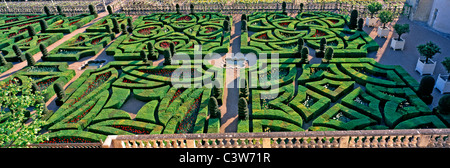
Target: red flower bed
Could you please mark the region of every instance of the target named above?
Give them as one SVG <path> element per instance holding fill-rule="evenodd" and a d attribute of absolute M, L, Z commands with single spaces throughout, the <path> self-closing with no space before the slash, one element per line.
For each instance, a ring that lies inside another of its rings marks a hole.
<path fill-rule="evenodd" d="M 49 138 L 51 139 L 45 141 L 39 144 L 52 143 L 92 143 L 91 141 L 83 139 L 84 138 L 70 137 L 69 138 L 63 137 L 57 137 L 53 138 Z"/>
<path fill-rule="evenodd" d="M 58 80 L 58 77 L 52 77 L 54 78 L 50 78 L 44 81 L 38 82 L 37 85 L 38 86 L 40 90 L 44 90 L 48 88 L 57 78 Z"/>
<path fill-rule="evenodd" d="M 326 33 L 320 30 L 316 30 L 316 33 L 311 37 L 321 37 L 326 35 Z"/>
<path fill-rule="evenodd" d="M 264 34 L 262 34 L 256 37 L 258 39 L 268 39 L 268 37 L 266 33 Z"/>
<path fill-rule="evenodd" d="M 112 125 L 112 127 L 120 129 L 134 134 L 150 134 L 150 131 L 142 129 L 137 128 L 130 126 L 113 125 Z"/>
<path fill-rule="evenodd" d="M 40 39 L 37 41 L 37 44 L 39 44 L 39 43 L 48 39 L 50 38 L 48 37 Z"/>
<path fill-rule="evenodd" d="M 122 82 L 127 83 L 139 83 L 131 80 L 129 80 L 125 78 L 124 78 Z"/>
<path fill-rule="evenodd" d="M 176 21 L 189 21 L 193 19 L 189 16 L 182 16 L 184 17 L 177 18 Z"/>
<path fill-rule="evenodd" d="M 207 31 L 205 31 L 205 33 L 209 33 L 212 32 L 217 31 L 217 29 L 212 27 L 206 27 Z"/>
<path fill-rule="evenodd" d="M 187 89 L 185 88 L 179 88 L 176 92 L 172 98 L 169 102 L 169 105 L 179 96 Z"/>
<path fill-rule="evenodd" d="M 77 21 L 72 22 L 68 25 L 70 26 L 80 21 L 81 20 L 77 20 Z"/>
<path fill-rule="evenodd" d="M 90 112 L 95 105 L 96 103 L 95 104 L 91 106 L 91 107 L 81 114 L 72 119 L 67 122 L 68 123 L 76 123 L 80 120 L 87 114 Z"/>
<path fill-rule="evenodd" d="M 334 24 L 338 23 L 340 21 L 332 19 L 328 19 L 328 21 L 332 22 Z"/>
<path fill-rule="evenodd" d="M 281 26 L 286 27 L 291 23 L 289 22 L 282 22 L 278 24 Z"/>
<path fill-rule="evenodd" d="M 200 105 L 202 94 L 199 94 L 201 95 L 197 98 L 196 98 L 194 102 L 185 114 L 182 121 L 181 122 L 178 126 L 176 130 L 177 133 L 187 133 L 192 132 L 192 130 L 194 127 L 195 122 L 197 117 Z"/>
<path fill-rule="evenodd" d="M 77 36 L 79 37 L 72 43 L 77 43 L 85 40 L 85 38 L 81 36 Z"/>
<path fill-rule="evenodd" d="M 74 104 L 78 102 L 84 97 L 88 95 L 88 94 L 94 90 L 99 86 L 109 79 L 109 78 L 111 75 L 111 71 L 108 71 L 108 72 L 98 75 L 97 75 L 95 80 L 91 83 L 89 83 L 88 88 L 80 97 L 76 98 L 74 102 L 70 105 L 68 106 L 70 107 Z"/>
<path fill-rule="evenodd" d="M 100 37 L 98 38 L 97 38 L 91 41 L 91 44 L 95 45 L 103 39 L 105 37 Z"/>
<path fill-rule="evenodd" d="M 165 48 L 169 48 L 169 43 L 167 42 L 162 42 L 161 44 L 160 42 L 160 47 Z"/>
<path fill-rule="evenodd" d="M 14 22 L 14 21 L 18 21 L 18 19 L 9 19 L 11 20 L 6 20 L 5 23 Z"/>
<path fill-rule="evenodd" d="M 154 75 L 162 76 L 167 77 L 171 77 L 173 72 L 174 72 L 174 70 L 160 69 L 140 69 L 137 71 L 141 72 Z"/>
<path fill-rule="evenodd" d="M 151 30 L 155 29 L 157 27 L 149 27 L 147 28 L 141 29 L 137 32 L 140 34 L 147 35 L 151 34 Z"/>

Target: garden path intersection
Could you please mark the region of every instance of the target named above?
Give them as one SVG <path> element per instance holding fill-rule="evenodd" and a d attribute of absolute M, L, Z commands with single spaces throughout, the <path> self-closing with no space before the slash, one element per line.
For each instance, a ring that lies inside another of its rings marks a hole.
<path fill-rule="evenodd" d="M 431 94 L 433 101 L 428 105 L 417 96 L 422 76 L 415 72 L 415 66 L 418 56 L 416 46 L 431 40 L 440 46 L 450 46 L 450 40 L 402 17 L 393 21 L 387 27 L 391 27 L 396 23 L 409 23 L 412 32 L 401 36 L 407 41 L 403 51 L 393 51 L 388 45 L 395 33 L 391 30 L 386 39 L 376 37 L 376 28 L 364 27 L 360 30 L 348 29 L 348 16 L 327 12 L 309 12 L 286 14 L 279 12 L 257 12 L 244 16 L 240 14 L 226 15 L 216 12 L 201 12 L 188 14 L 176 13 L 153 13 L 143 16 L 130 16 L 102 12 L 83 25 L 69 32 L 46 47 L 49 55 L 44 57 L 42 52 L 37 52 L 31 56 L 38 63 L 30 69 L 28 61 L 14 62 L 12 67 L 0 75 L 1 82 L 16 78 L 24 82 L 28 76 L 42 89 L 54 88 L 54 83 L 61 83 L 66 97 L 59 97 L 55 90 L 45 96 L 46 104 L 51 113 L 45 116 L 46 123 L 44 129 L 51 139 L 45 143 L 72 142 L 97 142 L 105 139 L 107 135 L 198 133 L 302 131 L 321 131 L 378 129 L 447 128 L 450 124 L 450 116 L 433 112 L 443 94 L 434 89 Z M 249 157 L 231 154 L 220 156 L 188 153 L 179 156 L 179 162 L 200 162 L 209 165 L 216 159 L 222 160 Z M 79 69 L 82 65 L 94 60 L 105 60 L 98 67 Z M 436 79 L 439 73 L 445 74 L 445 68 L 438 63 L 432 77 Z M 439 63 L 444 59 L 444 54 L 437 54 L 433 59 Z M 450 53 L 449 49 L 443 47 L 441 53 Z M 261 159 L 266 159 L 266 155 L 260 154 Z M 40 30 L 36 36 L 42 35 Z"/>

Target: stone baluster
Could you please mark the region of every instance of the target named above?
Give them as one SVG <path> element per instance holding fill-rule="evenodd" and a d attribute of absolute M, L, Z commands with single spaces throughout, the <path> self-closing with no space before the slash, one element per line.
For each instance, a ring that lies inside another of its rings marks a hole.
<path fill-rule="evenodd" d="M 389 136 L 389 138 L 387 142 L 387 145 L 385 145 L 389 148 L 393 148 L 394 146 L 394 141 L 393 140 L 394 136 Z"/>
<path fill-rule="evenodd" d="M 366 148 L 370 148 L 371 147 L 371 143 L 370 138 L 371 140 L 372 136 L 369 136 L 365 137 L 365 139 L 363 143 L 363 147 Z"/>
<path fill-rule="evenodd" d="M 396 140 L 394 142 L 394 147 L 398 148 L 401 147 L 401 140 L 402 136 L 397 136 Z"/>
<path fill-rule="evenodd" d="M 333 142 L 332 140 L 331 147 L 334 148 L 338 148 L 339 146 L 339 142 L 338 141 L 339 137 L 333 137 Z"/>
<path fill-rule="evenodd" d="M 286 145 L 287 148 L 293 148 L 293 145 L 294 147 L 292 140 L 293 142 L 293 138 L 287 138 L 288 142 Z"/>
<path fill-rule="evenodd" d="M 323 141 L 322 141 L 324 137 L 318 137 L 317 145 L 316 148 L 323 148 Z"/>
<path fill-rule="evenodd" d="M 406 135 L 404 139 L 403 140 L 401 145 L 403 146 L 401 147 L 407 147 L 405 148 L 409 147 L 410 142 L 410 138 L 413 136 L 410 135 Z"/>
<path fill-rule="evenodd" d="M 354 136 L 351 136 L 348 143 L 348 147 L 351 148 L 355 148 L 356 147 L 355 138 Z"/>

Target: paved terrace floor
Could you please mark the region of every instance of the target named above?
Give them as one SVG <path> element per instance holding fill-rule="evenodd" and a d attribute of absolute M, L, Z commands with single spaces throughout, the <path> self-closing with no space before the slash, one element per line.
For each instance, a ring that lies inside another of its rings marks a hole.
<path fill-rule="evenodd" d="M 400 18 L 389 25 L 391 30 L 388 38 L 382 38 L 376 37 L 377 29 L 370 27 L 362 28 L 380 45 L 380 49 L 376 52 L 371 53 L 367 56 L 376 59 L 379 63 L 389 65 L 400 65 L 413 77 L 419 82 L 422 77 L 419 73 L 414 70 L 419 56 L 416 46 L 432 41 L 441 47 L 442 54 L 437 54 L 433 59 L 437 64 L 433 77 L 437 79 L 438 74 L 446 74 L 445 68 L 440 62 L 450 54 L 450 48 L 446 47 L 450 45 L 450 39 L 424 26 L 420 23 L 412 22 L 405 18 Z M 233 69 L 227 69 L 226 74 L 225 87 L 223 93 L 223 105 L 220 107 L 222 115 L 222 124 L 220 132 L 236 132 L 237 128 L 237 109 L 239 90 L 235 87 L 228 86 L 236 86 L 239 79 L 238 73 Z M 406 40 L 404 51 L 399 50 L 395 51 L 389 48 L 392 36 L 397 37 L 397 34 L 394 33 L 391 26 L 396 23 L 406 23 L 410 24 L 410 33 L 402 35 L 402 38 Z M 104 49 L 95 56 L 83 58 L 75 62 L 69 62 L 69 69 L 74 69 L 77 75 L 64 86 L 65 89 L 82 74 L 85 70 L 77 70 L 86 60 L 103 59 L 110 61 L 114 60 L 112 56 L 107 56 Z M 235 53 L 240 52 L 240 36 L 241 28 L 240 14 L 234 14 L 233 19 L 234 23 L 231 32 L 231 46 L 230 53 Z M 48 46 L 47 50 L 50 51 L 75 35 L 84 32 L 86 28 L 107 15 L 107 12 L 99 13 L 99 17 L 73 32 L 64 36 L 63 38 L 52 45 Z M 0 75 L 0 80 L 2 80 L 26 66 L 26 62 L 16 63 L 15 62 L 14 67 Z M 428 107 L 432 108 L 437 106 L 439 100 L 443 95 L 435 88 L 432 94 L 434 98 L 432 104 Z M 53 96 L 46 104 L 50 110 L 56 111 L 58 108 L 54 101 L 57 96 Z M 320 59 L 310 56 L 315 54 L 313 50 L 309 57 L 311 63 L 320 63 Z M 154 65 L 161 65 L 164 59 L 161 54 L 159 59 L 154 61 Z M 42 61 L 40 52 L 33 56 L 37 62 Z M 130 109 L 126 110 L 136 111 L 140 109 L 132 108 L 135 110 Z M 297 14 L 288 14 L 294 16 Z"/>

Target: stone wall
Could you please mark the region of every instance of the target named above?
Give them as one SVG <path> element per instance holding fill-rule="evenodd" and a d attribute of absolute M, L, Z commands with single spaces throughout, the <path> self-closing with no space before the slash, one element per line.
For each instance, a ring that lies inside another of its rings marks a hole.
<path fill-rule="evenodd" d="M 429 13 L 429 17 L 427 21 L 428 25 L 433 28 L 439 31 L 446 33 L 450 33 L 450 24 L 449 20 L 450 16 L 450 10 L 447 8 L 450 8 L 450 1 L 448 0 L 434 0 L 434 4 L 433 4 L 430 12 Z"/>

